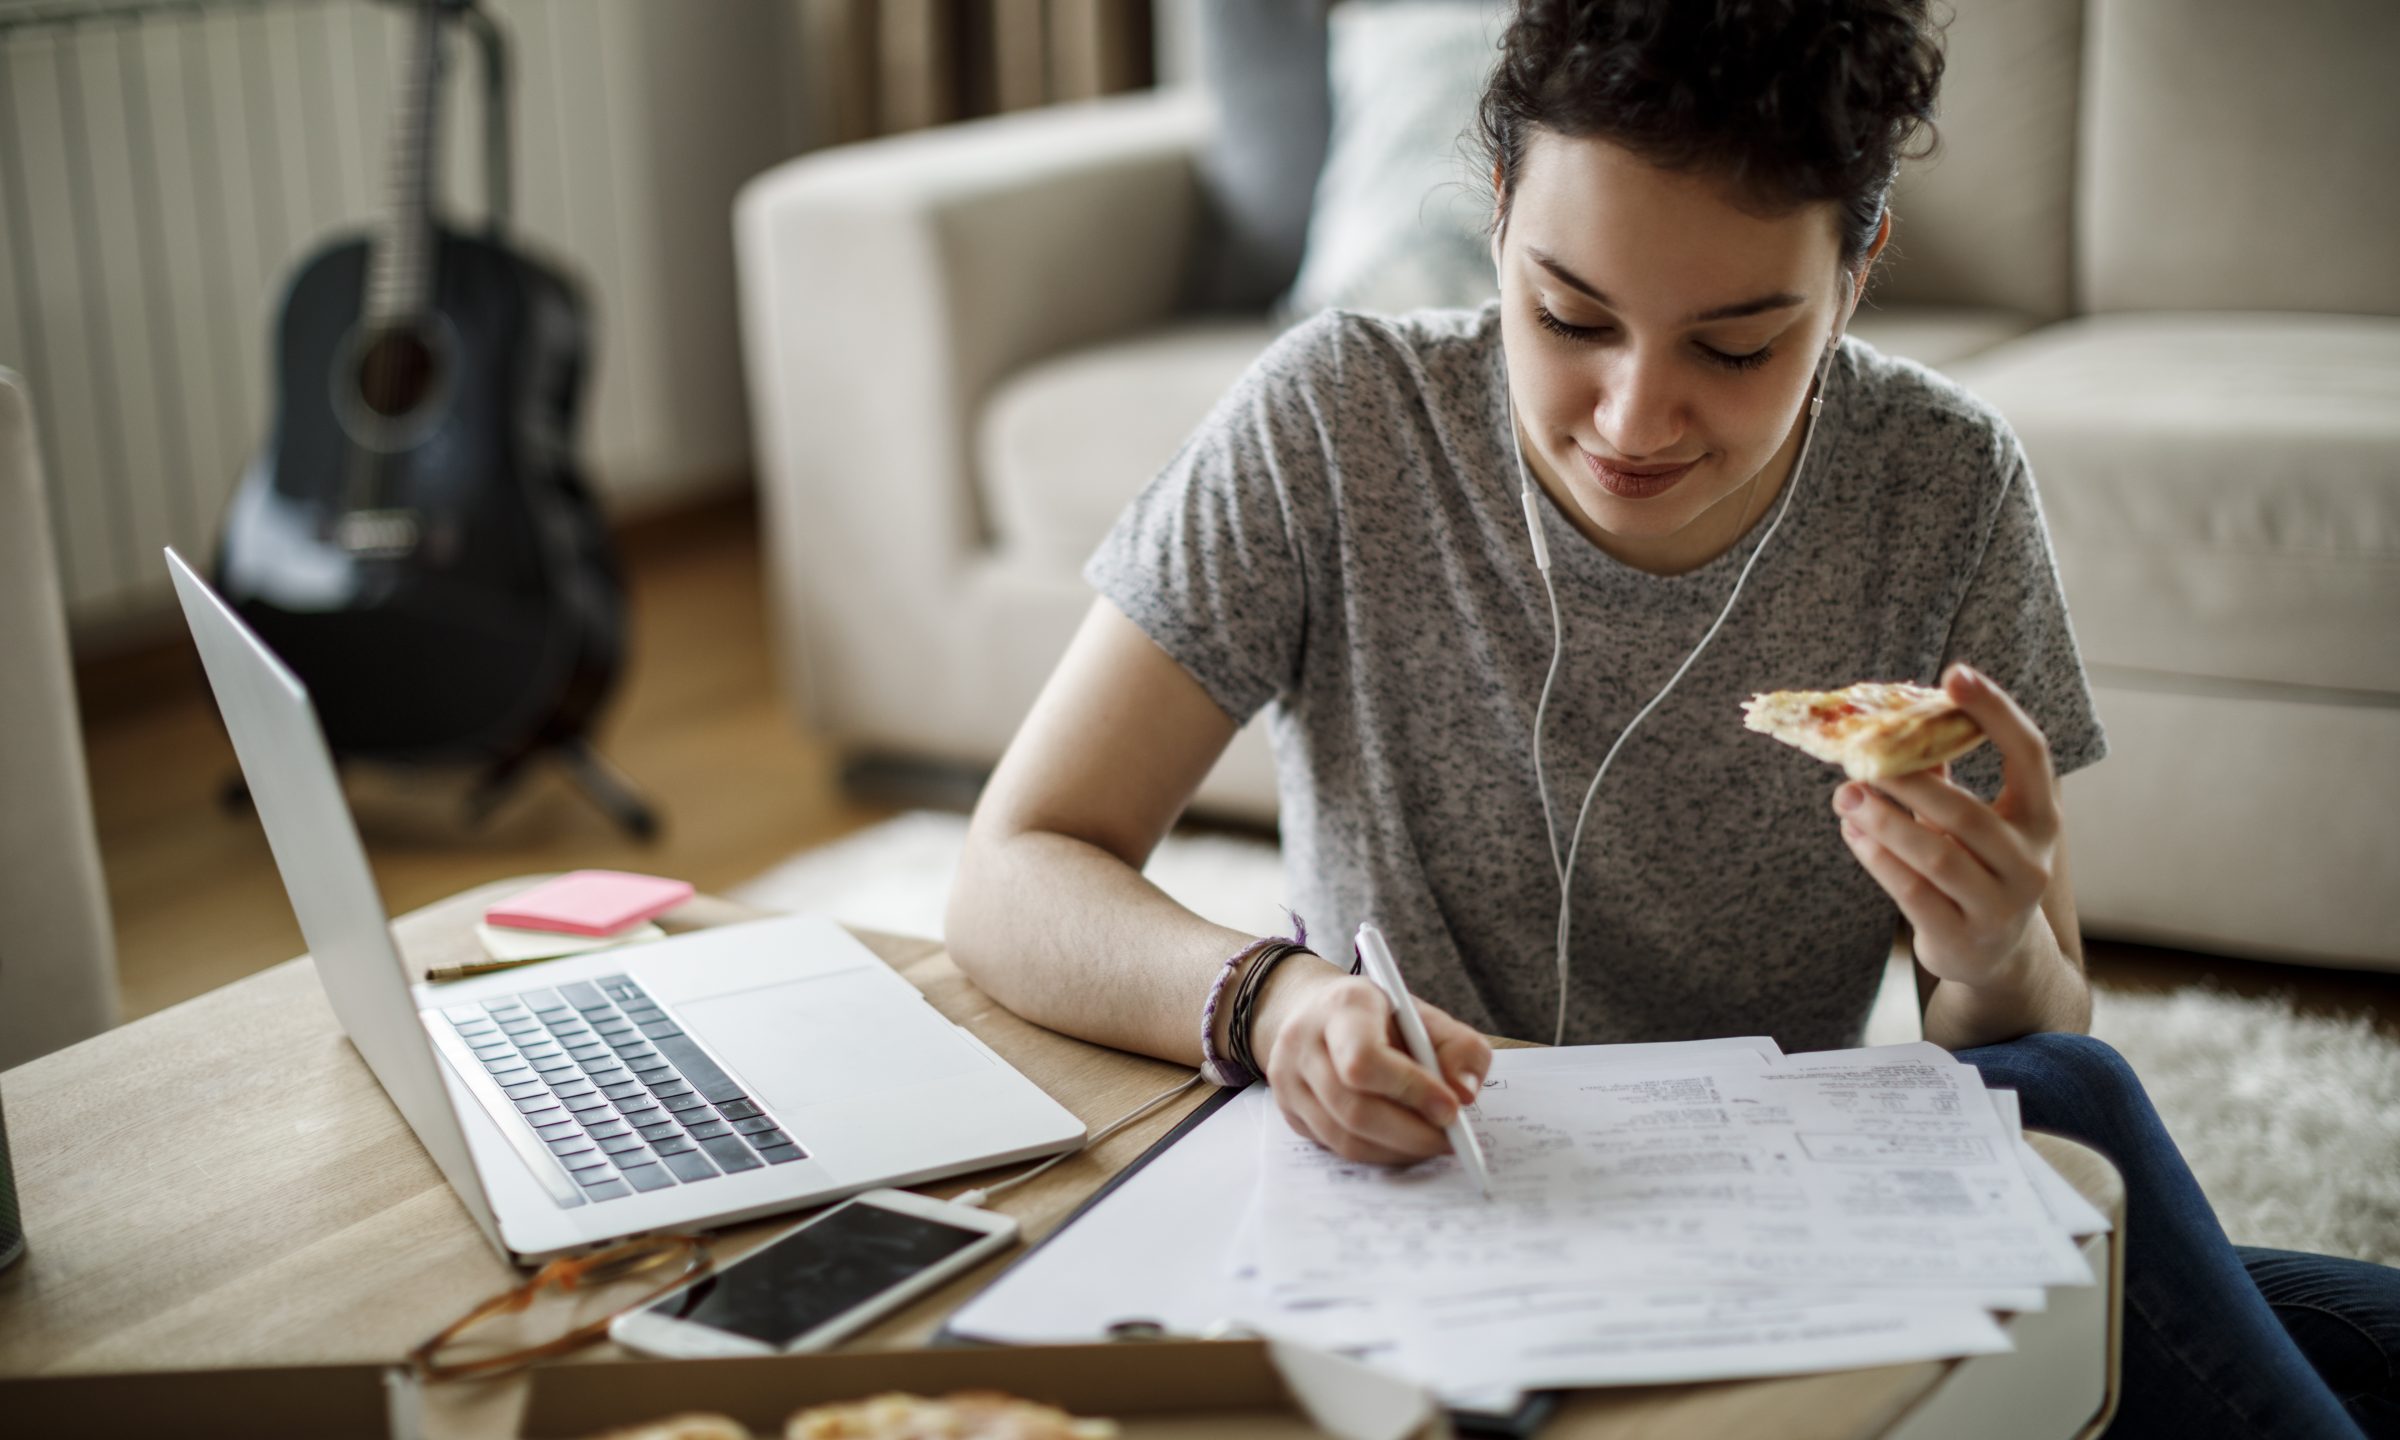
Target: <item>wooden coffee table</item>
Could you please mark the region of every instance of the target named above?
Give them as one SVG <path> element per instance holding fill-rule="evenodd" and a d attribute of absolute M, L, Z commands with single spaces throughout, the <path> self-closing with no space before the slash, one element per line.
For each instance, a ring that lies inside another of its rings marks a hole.
<path fill-rule="evenodd" d="M 391 1361 L 473 1303 L 512 1284 L 520 1274 L 493 1252 L 340 1029 L 304 956 L 0 1075 L 29 1250 L 0 1280 L 0 1375 Z M 1890 1435 L 1960 1368 L 2010 1356 L 1770 1380 L 1585 1392 L 1572 1398 L 1545 1436 Z M 1023 1022 L 966 980 L 938 942 L 865 933 L 859 938 L 956 1020 L 1095 1128 L 1189 1073 L 1164 1062 L 1098 1047 Z M 1201 1101 L 1198 1091 L 1010 1194 L 1005 1204 L 1034 1242 Z M 489 900 L 529 884 L 530 876 L 483 886 L 402 917 L 393 925 L 405 962 L 416 968 L 476 959 L 470 924 Z M 437 1388 L 428 1399 L 428 1433 L 460 1437 L 513 1435 L 524 1384 L 518 1380 Z M 917 1345 L 1007 1261 L 992 1261 L 863 1333 L 850 1348 Z M 2112 1166 L 2085 1147 L 2037 1135 L 2043 1153 L 2096 1204 L 2122 1220 L 2122 1193 Z M 702 896 L 662 920 L 677 931 L 755 918 L 760 912 Z M 719 1255 L 738 1255 L 789 1221 L 789 1216 L 729 1228 Z M 604 1345 L 568 1363 L 607 1363 L 623 1353 Z M 947 1195 L 976 1182 L 963 1177 L 923 1189 Z"/>

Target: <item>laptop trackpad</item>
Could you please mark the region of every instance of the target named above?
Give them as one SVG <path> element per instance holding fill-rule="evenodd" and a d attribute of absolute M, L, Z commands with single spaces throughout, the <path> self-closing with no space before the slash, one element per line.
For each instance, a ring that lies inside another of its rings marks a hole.
<path fill-rule="evenodd" d="M 894 992 L 888 978 L 857 970 L 782 985 L 673 1002 L 675 1013 L 731 1067 L 739 1079 L 772 1109 L 785 1113 L 870 1093 L 908 1089 L 962 1073 L 989 1069 L 992 1061 L 919 998 Z"/>

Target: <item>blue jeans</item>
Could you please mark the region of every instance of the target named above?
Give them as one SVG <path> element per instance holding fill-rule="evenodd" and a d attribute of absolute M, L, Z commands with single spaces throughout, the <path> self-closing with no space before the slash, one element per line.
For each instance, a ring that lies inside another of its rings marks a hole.
<path fill-rule="evenodd" d="M 2128 1063 L 2107 1044 L 2083 1035 L 2047 1033 L 1956 1053 L 1992 1086 L 2018 1090 L 2025 1124 L 2074 1138 L 2111 1158 L 2123 1177 L 2127 1199 L 2121 1402 L 2111 1436 L 2377 1437 L 2400 1434 L 2400 1270 L 2352 1260 L 2232 1246 Z"/>

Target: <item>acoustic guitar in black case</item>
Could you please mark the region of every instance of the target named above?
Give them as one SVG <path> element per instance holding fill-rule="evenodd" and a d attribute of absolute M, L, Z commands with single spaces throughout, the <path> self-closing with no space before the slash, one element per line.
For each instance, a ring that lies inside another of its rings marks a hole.
<path fill-rule="evenodd" d="M 655 813 L 592 749 L 589 732 L 623 665 L 625 591 L 609 537 L 571 450 L 588 356 L 588 313 L 575 283 L 506 242 L 505 66 L 497 27 L 464 0 L 425 0 L 417 5 L 395 142 L 390 213 L 378 232 L 327 246 L 300 266 L 286 293 L 277 334 L 278 410 L 269 440 L 236 489 L 217 559 L 216 582 L 231 604 L 308 685 L 336 758 L 413 766 L 472 765 L 483 770 L 469 801 L 469 820 L 481 821 L 538 758 L 554 757 L 608 815 L 641 839 L 656 833 Z M 445 21 L 456 15 L 475 27 L 486 63 L 492 209 L 482 235 L 442 225 L 433 212 L 433 153 Z"/>

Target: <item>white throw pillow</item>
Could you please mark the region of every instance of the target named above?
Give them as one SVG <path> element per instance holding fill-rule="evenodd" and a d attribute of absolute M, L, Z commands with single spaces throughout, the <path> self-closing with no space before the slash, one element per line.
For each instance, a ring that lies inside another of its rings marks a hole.
<path fill-rule="evenodd" d="M 1331 93 L 1331 131 L 1325 165 L 1316 186 L 1301 269 L 1277 310 L 1289 321 L 1330 306 L 1393 313 L 1423 308 L 1477 306 L 1496 294 L 1487 230 L 1490 185 L 1465 144 L 1480 94 L 1496 59 L 1507 9 L 1493 4 L 1350 0 L 1330 12 L 1328 53 Z"/>

